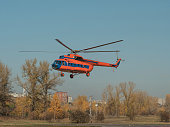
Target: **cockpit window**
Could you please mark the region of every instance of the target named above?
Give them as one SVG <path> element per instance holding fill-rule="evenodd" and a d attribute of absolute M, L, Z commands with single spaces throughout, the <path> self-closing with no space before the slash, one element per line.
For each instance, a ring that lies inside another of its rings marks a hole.
<path fill-rule="evenodd" d="M 60 61 L 56 60 L 55 63 L 58 64 L 62 64 L 62 61 Z"/>
<path fill-rule="evenodd" d="M 75 57 L 75 60 L 83 60 L 83 58 L 81 57 Z"/>
<path fill-rule="evenodd" d="M 53 61 L 57 64 L 58 61 L 57 60 Z"/>
<path fill-rule="evenodd" d="M 59 59 L 64 59 L 64 56 L 60 56 Z"/>

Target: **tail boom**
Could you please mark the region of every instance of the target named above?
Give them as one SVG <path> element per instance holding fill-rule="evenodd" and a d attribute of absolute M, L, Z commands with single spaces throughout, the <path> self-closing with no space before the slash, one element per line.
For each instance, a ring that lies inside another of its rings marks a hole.
<path fill-rule="evenodd" d="M 113 67 L 117 68 L 119 66 L 121 59 L 122 58 L 118 59 L 116 63 L 114 64 L 107 63 L 103 62 L 95 61 L 93 60 L 83 59 L 83 62 L 85 62 L 94 66 L 102 66 L 109 67 Z"/>

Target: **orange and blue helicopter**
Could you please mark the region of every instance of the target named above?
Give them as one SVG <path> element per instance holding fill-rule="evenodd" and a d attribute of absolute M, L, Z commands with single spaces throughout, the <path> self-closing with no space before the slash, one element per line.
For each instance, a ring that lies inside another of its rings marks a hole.
<path fill-rule="evenodd" d="M 60 56 L 59 59 L 57 59 L 53 62 L 52 67 L 55 70 L 61 71 L 61 77 L 64 77 L 64 73 L 62 72 L 67 72 L 71 73 L 70 76 L 70 78 L 73 78 L 75 75 L 80 74 L 86 74 L 87 78 L 88 77 L 90 76 L 90 72 L 92 71 L 94 66 L 99 66 L 110 67 L 117 68 L 119 66 L 121 59 L 122 58 L 117 58 L 117 62 L 114 64 L 102 62 L 97 61 L 93 60 L 85 59 L 81 56 L 76 53 L 88 53 L 105 52 L 121 52 L 119 51 L 87 51 L 88 50 L 104 46 L 116 43 L 123 41 L 124 40 L 121 40 L 104 44 L 88 48 L 80 50 L 74 50 L 70 48 L 63 43 L 58 39 L 55 40 L 65 47 L 71 51 L 71 53 L 67 55 Z"/>

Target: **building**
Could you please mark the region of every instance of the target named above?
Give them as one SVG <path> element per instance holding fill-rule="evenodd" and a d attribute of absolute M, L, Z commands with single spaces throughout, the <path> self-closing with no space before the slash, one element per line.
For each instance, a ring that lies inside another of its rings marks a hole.
<path fill-rule="evenodd" d="M 20 97 L 25 97 L 27 94 L 25 89 L 23 87 L 23 93 L 10 93 L 11 96 L 15 98 Z"/>
<path fill-rule="evenodd" d="M 62 92 L 60 91 L 55 93 L 58 95 L 58 99 L 60 100 L 61 104 L 65 104 L 68 103 L 68 93 L 66 92 Z"/>
<path fill-rule="evenodd" d="M 71 96 L 68 96 L 68 103 L 71 104 L 73 100 Z"/>
<path fill-rule="evenodd" d="M 165 99 L 163 98 L 158 98 L 158 104 L 161 106 L 165 105 Z"/>
<path fill-rule="evenodd" d="M 26 96 L 23 94 L 14 93 L 10 93 L 11 96 L 15 98 L 22 97 Z"/>

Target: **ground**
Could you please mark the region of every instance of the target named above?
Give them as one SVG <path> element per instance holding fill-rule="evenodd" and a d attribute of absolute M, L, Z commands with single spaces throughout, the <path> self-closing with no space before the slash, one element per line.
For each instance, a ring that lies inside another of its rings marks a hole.
<path fill-rule="evenodd" d="M 14 119 L 4 118 L 0 118 L 0 127 L 65 127 L 69 126 L 74 127 L 85 127 L 83 126 L 90 127 L 170 127 L 170 122 L 160 122 L 159 117 L 155 116 L 140 116 L 136 117 L 135 121 L 130 121 L 128 118 L 124 117 L 117 118 L 115 117 L 107 117 L 103 122 L 99 122 L 93 121 L 93 123 L 81 124 L 70 123 L 70 122 L 68 119 L 60 120 L 54 122 L 41 120 L 23 120 L 17 119 L 19 120 Z"/>

